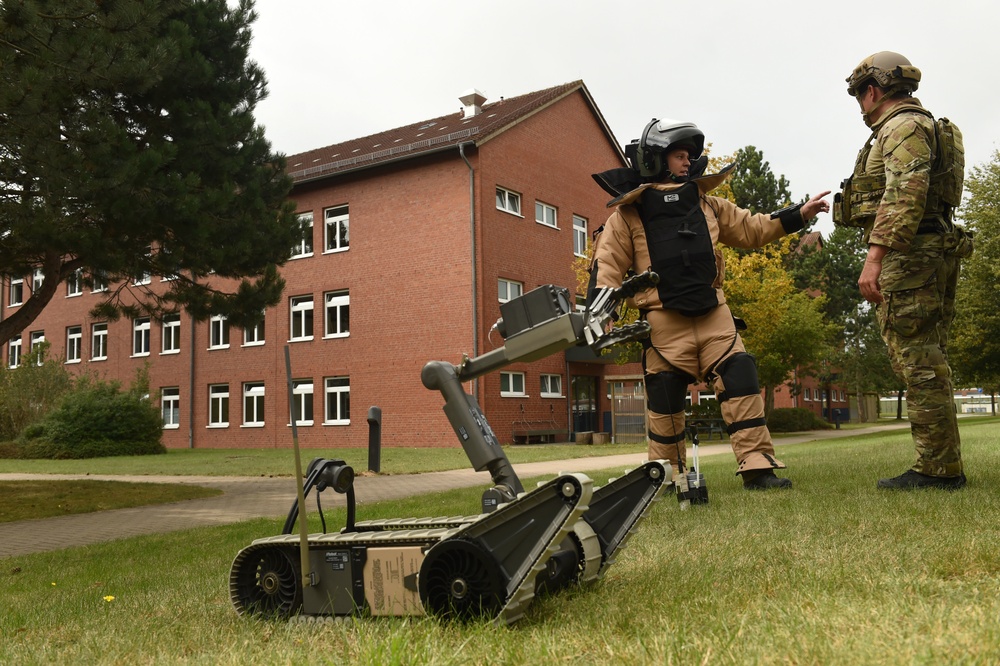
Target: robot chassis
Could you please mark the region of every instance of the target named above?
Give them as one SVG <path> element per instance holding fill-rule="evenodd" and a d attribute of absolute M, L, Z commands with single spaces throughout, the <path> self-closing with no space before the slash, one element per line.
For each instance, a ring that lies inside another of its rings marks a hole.
<path fill-rule="evenodd" d="M 354 471 L 341 460 L 314 459 L 309 465 L 303 488 L 291 508 L 281 535 L 256 540 L 237 554 L 230 573 L 230 598 L 238 613 L 276 618 L 365 615 L 405 616 L 431 614 L 452 619 L 483 618 L 508 625 L 521 617 L 536 593 L 553 592 L 578 582 L 587 583 L 601 578 L 653 504 L 671 483 L 670 463 L 651 460 L 596 489 L 586 475 L 566 472 L 526 493 L 475 399 L 461 384 L 513 363 L 537 360 L 577 345 L 588 345 L 597 353 L 613 344 L 648 336 L 648 324 L 641 322 L 607 330 L 621 301 L 659 281 L 655 273 L 644 273 L 627 280 L 620 289 L 599 291 L 584 313 L 571 311 L 567 290 L 547 284 L 503 305 L 497 327 L 506 345 L 473 359 L 465 357 L 459 366 L 433 360 L 422 369 L 422 384 L 443 394 L 445 412 L 476 472 L 488 470 L 495 485 L 482 494 L 482 514 L 463 516 L 393 519 L 355 522 Z M 329 487 L 347 496 L 347 525 L 339 532 L 319 534 L 291 534 L 301 503 L 313 487 L 319 493 Z"/>

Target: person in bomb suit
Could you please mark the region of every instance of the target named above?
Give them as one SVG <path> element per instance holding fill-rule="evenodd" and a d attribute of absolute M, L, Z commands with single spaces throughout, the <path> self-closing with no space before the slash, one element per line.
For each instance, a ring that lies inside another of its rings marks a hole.
<path fill-rule="evenodd" d="M 618 288 L 626 275 L 651 269 L 660 275 L 660 283 L 629 300 L 651 327 L 643 358 L 649 425 L 649 459 L 668 459 L 679 473 L 685 469 L 685 397 L 690 383 L 710 381 L 720 405 L 745 489 L 791 488 L 792 482 L 773 473 L 786 466 L 774 456 L 774 447 L 766 424 L 755 362 L 745 349 L 738 329 L 743 323 L 732 316 L 722 288 L 725 268 L 718 242 L 737 248 L 758 248 L 782 236 L 803 229 L 805 221 L 830 208 L 822 194 L 772 214 L 753 214 L 725 199 L 707 195 L 727 178 L 729 169 L 706 177 L 707 157 L 703 155 L 704 134 L 692 123 L 655 119 L 646 126 L 641 138 L 625 148 L 631 168 L 615 169 L 593 176 L 614 197 L 608 205 L 614 209 L 596 240 L 591 269 L 592 291 Z"/>
<path fill-rule="evenodd" d="M 960 259 L 972 253 L 972 236 L 954 224 L 953 210 L 961 203 L 964 175 L 964 153 L 961 132 L 946 119 L 937 120 L 912 95 L 920 82 L 921 72 L 899 53 L 879 52 L 863 60 L 847 79 L 849 94 L 858 100 L 865 123 L 873 132 L 857 157 L 853 174 L 841 184 L 843 189 L 834 198 L 834 224 L 863 228 L 868 251 L 858 283 L 862 296 L 875 306 L 882 337 L 886 343 L 893 368 L 906 385 L 907 409 L 918 460 L 900 476 L 878 480 L 878 488 L 907 489 L 926 487 L 956 489 L 966 485 L 947 354 L 948 335 L 955 312 L 955 298 Z"/>

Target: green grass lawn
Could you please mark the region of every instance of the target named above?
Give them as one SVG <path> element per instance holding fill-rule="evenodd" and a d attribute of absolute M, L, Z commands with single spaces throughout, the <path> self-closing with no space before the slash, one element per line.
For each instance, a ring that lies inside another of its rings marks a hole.
<path fill-rule="evenodd" d="M 355 619 L 322 623 L 271 622 L 236 616 L 228 597 L 228 574 L 234 555 L 253 539 L 279 533 L 281 520 L 267 519 L 0 560 L 0 663 L 397 664 L 1000 664 L 1000 432 L 994 420 L 961 423 L 968 485 L 963 491 L 886 492 L 875 489 L 876 478 L 902 473 L 914 456 L 907 431 L 782 447 L 779 453 L 796 485 L 791 492 L 747 493 L 738 484 L 730 455 L 703 459 L 711 503 L 681 511 L 672 496 L 657 504 L 602 581 L 535 601 L 521 621 L 509 627 L 441 622 L 430 617 Z M 478 506 L 481 487 L 360 507 L 358 519 L 470 513 Z M 328 512 L 327 521 L 335 530 L 344 521 L 342 510 Z"/>

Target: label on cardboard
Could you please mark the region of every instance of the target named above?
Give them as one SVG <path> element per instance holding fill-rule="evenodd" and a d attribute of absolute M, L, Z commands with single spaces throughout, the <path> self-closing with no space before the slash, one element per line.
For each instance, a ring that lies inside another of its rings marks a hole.
<path fill-rule="evenodd" d="M 363 572 L 365 596 L 372 616 L 424 615 L 425 611 L 420 600 L 417 585 L 417 576 L 425 555 L 419 546 L 368 548 Z"/>

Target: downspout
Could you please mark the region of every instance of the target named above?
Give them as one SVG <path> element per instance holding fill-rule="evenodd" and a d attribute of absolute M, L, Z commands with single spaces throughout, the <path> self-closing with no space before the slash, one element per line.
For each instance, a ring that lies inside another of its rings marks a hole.
<path fill-rule="evenodd" d="M 458 145 L 460 155 L 469 170 L 470 232 L 471 264 L 472 326 L 472 358 L 476 358 L 478 354 L 478 330 L 477 263 L 476 258 L 477 250 L 476 241 L 475 208 L 474 169 L 464 152 L 465 142 Z M 479 378 L 473 380 L 472 394 L 478 401 L 479 387 Z M 474 146 L 474 141 L 467 144 Z"/>
<path fill-rule="evenodd" d="M 196 323 L 194 317 L 191 317 L 190 336 L 189 387 L 188 389 L 189 401 L 188 417 L 189 421 L 188 434 L 190 450 L 194 448 L 194 412 L 195 400 L 194 395 L 195 373 L 195 325 Z"/>

